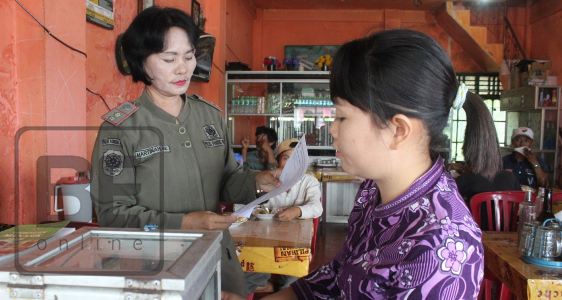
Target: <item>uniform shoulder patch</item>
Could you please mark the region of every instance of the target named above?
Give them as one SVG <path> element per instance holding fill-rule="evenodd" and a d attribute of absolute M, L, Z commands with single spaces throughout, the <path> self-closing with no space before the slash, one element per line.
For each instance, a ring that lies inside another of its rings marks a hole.
<path fill-rule="evenodd" d="M 200 101 L 215 108 L 216 109 L 222 112 L 222 109 L 217 105 L 206 100 L 202 97 L 195 94 L 194 94 L 189 98 Z"/>
<path fill-rule="evenodd" d="M 114 125 L 114 126 L 118 126 L 120 124 L 139 109 L 139 107 L 129 102 L 125 102 L 101 117 L 104 120 Z"/>

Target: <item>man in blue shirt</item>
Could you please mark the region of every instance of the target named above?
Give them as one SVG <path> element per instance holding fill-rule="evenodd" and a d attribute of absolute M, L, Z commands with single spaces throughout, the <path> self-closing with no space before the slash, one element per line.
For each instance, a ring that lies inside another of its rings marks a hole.
<path fill-rule="evenodd" d="M 503 168 L 514 173 L 518 179 L 519 183 L 522 185 L 530 186 L 534 188 L 541 187 L 547 187 L 548 183 L 548 167 L 543 159 L 537 156 L 532 150 L 534 135 L 532 129 L 525 127 L 519 127 L 516 130 L 512 138 L 512 144 L 515 148 L 512 154 L 503 157 Z"/>
<path fill-rule="evenodd" d="M 276 143 L 278 139 L 276 131 L 272 128 L 264 126 L 257 127 L 255 135 L 256 139 L 256 150 L 248 152 L 249 144 L 249 138 L 245 137 L 241 142 L 242 146 L 243 165 L 245 170 L 251 169 L 254 170 L 267 170 L 276 169 L 275 154 Z"/>

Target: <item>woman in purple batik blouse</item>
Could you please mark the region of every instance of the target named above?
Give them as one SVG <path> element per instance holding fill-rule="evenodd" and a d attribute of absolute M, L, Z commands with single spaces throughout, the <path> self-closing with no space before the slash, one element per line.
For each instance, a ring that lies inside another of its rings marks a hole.
<path fill-rule="evenodd" d="M 342 248 L 334 260 L 293 283 L 291 287 L 263 299 L 476 299 L 482 282 L 484 257 L 480 231 L 458 191 L 455 182 L 445 170 L 442 158 L 429 149 L 444 137 L 443 132 L 452 109 L 465 109 L 467 116 L 465 143 L 465 158 L 478 173 L 490 179 L 501 170 L 500 153 L 488 144 L 498 142 L 490 138 L 495 129 L 489 112 L 480 97 L 468 92 L 463 83 L 459 85 L 450 59 L 436 41 L 422 33 L 410 30 L 390 30 L 381 32 L 344 44 L 335 55 L 330 82 L 331 97 L 336 107 L 336 118 L 329 129 L 334 138 L 334 146 L 346 172 L 366 179 L 357 193 L 353 209 L 349 218 L 349 233 Z M 223 294 L 223 299 L 231 299 L 228 294 Z"/>

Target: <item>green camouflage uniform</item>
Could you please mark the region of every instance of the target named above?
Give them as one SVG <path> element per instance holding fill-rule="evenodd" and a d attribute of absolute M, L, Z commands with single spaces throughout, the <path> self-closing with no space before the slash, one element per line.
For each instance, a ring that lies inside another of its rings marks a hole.
<path fill-rule="evenodd" d="M 100 226 L 141 228 L 146 224 L 157 224 L 163 228 L 180 229 L 184 214 L 199 211 L 211 211 L 220 213 L 219 198 L 227 202 L 247 203 L 255 199 L 255 171 L 244 171 L 236 161 L 227 138 L 227 128 L 218 108 L 197 96 L 183 97 L 186 101 L 184 108 L 177 119 L 156 106 L 145 91 L 134 104 L 126 102 L 102 117 L 106 121 L 100 127 L 92 156 L 92 173 L 91 192 Z M 237 257 L 230 231 L 224 230 L 222 242 L 222 289 L 244 295 L 244 276 Z"/>

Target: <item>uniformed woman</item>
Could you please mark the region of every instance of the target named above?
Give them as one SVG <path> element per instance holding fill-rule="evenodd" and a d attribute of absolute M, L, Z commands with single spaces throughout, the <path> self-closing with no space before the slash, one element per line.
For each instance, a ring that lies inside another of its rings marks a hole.
<path fill-rule="evenodd" d="M 122 37 L 122 47 L 134 82 L 142 81 L 146 86 L 141 96 L 133 103 L 126 102 L 102 117 L 105 121 L 100 127 L 92 157 L 92 178 L 91 191 L 100 226 L 140 228 L 147 224 L 156 224 L 167 229 L 223 230 L 222 251 L 222 289 L 244 296 L 244 278 L 228 228 L 238 217 L 220 215 L 219 199 L 232 202 L 245 203 L 255 199 L 256 189 L 268 191 L 281 183 L 270 172 L 243 171 L 236 161 L 227 136 L 227 127 L 218 108 L 197 96 L 185 96 L 196 64 L 195 45 L 199 37 L 198 29 L 189 16 L 181 10 L 170 8 L 151 7 L 138 14 Z"/>

